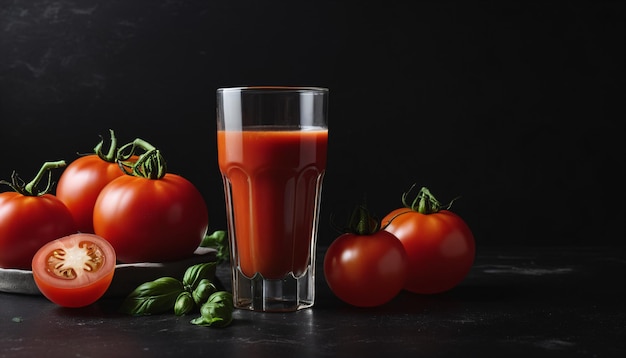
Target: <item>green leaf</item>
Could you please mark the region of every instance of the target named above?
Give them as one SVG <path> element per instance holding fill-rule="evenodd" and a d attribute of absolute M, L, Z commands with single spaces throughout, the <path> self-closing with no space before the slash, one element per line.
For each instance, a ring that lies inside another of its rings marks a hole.
<path fill-rule="evenodd" d="M 207 302 L 202 305 L 200 309 L 201 316 L 190 321 L 193 324 L 202 326 L 221 327 L 227 327 L 232 321 L 232 316 L 234 309 L 232 294 L 226 291 L 219 291 L 212 294 L 207 301 Z"/>
<path fill-rule="evenodd" d="M 201 280 L 206 279 L 213 281 L 215 277 L 217 262 L 208 262 L 191 266 L 185 271 L 182 282 L 186 290 L 191 291 L 197 288 Z"/>
<path fill-rule="evenodd" d="M 228 321 L 223 318 L 219 317 L 213 317 L 207 318 L 203 316 L 201 316 L 191 320 L 190 323 L 197 325 L 206 327 L 210 327 L 211 326 L 220 328 L 225 327 L 230 324 L 231 321 Z"/>
<path fill-rule="evenodd" d="M 180 316 L 184 315 L 192 311 L 196 306 L 194 299 L 191 293 L 187 291 L 182 291 L 179 295 L 176 300 L 174 307 L 174 311 L 175 315 Z"/>
<path fill-rule="evenodd" d="M 211 294 L 217 291 L 216 287 L 210 280 L 206 279 L 202 279 L 199 283 L 197 287 L 193 290 L 192 295 L 194 301 L 196 305 L 200 307 L 203 303 L 207 301 Z"/>
<path fill-rule="evenodd" d="M 170 277 L 163 277 L 152 281 L 143 283 L 127 296 L 120 307 L 120 312 L 132 315 L 147 315 L 163 313 L 173 308 L 180 293 L 184 291 L 183 284 L 177 279 Z"/>
<path fill-rule="evenodd" d="M 217 252 L 216 256 L 218 265 L 220 263 L 229 261 L 229 246 L 227 232 L 222 230 L 214 232 L 211 234 L 204 237 L 200 245 L 202 247 L 207 247 L 216 248 Z"/>

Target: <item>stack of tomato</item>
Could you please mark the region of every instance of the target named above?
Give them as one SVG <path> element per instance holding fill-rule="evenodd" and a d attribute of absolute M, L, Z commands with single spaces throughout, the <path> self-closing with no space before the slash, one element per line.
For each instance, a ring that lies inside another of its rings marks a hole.
<path fill-rule="evenodd" d="M 381 305 L 391 300 L 403 289 L 417 294 L 433 294 L 445 292 L 458 285 L 468 274 L 473 264 L 475 255 L 475 242 L 472 232 L 462 218 L 449 210 L 450 204 L 444 209 L 428 189 L 423 187 L 412 202 L 408 203 L 407 198 L 410 190 L 402 196 L 404 207 L 392 211 L 384 217 L 380 223 L 369 215 L 364 207 L 357 208 L 346 233 L 342 234 L 329 246 L 324 259 L 324 274 L 328 285 L 338 298 L 354 306 L 369 307 Z"/>
<path fill-rule="evenodd" d="M 14 174 L 11 182 L 1 181 L 12 187 L 13 191 L 0 193 L 0 268 L 32 269 L 35 282 L 44 295 L 60 305 L 73 307 L 91 304 L 104 294 L 112 279 L 116 263 L 157 262 L 178 260 L 191 256 L 208 231 L 208 210 L 201 194 L 192 183 L 180 176 L 168 172 L 160 151 L 140 138 L 118 149 L 113 131 L 111 131 L 111 143 L 108 153 L 102 152 L 103 140 L 96 146 L 93 154 L 80 157 L 68 165 L 60 177 L 55 196 L 52 193 L 51 170 L 67 166 L 64 161 L 45 163 L 35 179 L 27 184 Z M 47 173 L 48 184 L 44 190 L 37 190 L 38 184 Z"/>

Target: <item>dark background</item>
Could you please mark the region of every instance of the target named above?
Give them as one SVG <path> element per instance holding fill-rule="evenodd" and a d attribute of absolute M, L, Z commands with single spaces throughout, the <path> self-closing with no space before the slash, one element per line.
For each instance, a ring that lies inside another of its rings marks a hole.
<path fill-rule="evenodd" d="M 139 136 L 163 150 L 170 170 L 191 180 L 205 196 L 210 212 L 210 230 L 225 229 L 223 188 L 217 165 L 215 134 L 215 91 L 218 87 L 246 85 L 312 85 L 330 88 L 330 125 L 329 160 L 323 195 L 320 243 L 327 244 L 336 236 L 328 219 L 333 212 L 342 224 L 348 212 L 366 195 L 369 207 L 378 217 L 401 205 L 401 195 L 413 184 L 427 186 L 443 203 L 461 195 L 452 208 L 472 227 L 478 245 L 624 245 L 624 2 L 509 2 L 485 1 L 379 2 L 211 0 L 0 0 L 0 177 L 7 180 L 15 169 L 24 179 L 31 179 L 45 160 L 74 160 L 77 152 L 89 152 L 110 127 L 124 143 Z"/>

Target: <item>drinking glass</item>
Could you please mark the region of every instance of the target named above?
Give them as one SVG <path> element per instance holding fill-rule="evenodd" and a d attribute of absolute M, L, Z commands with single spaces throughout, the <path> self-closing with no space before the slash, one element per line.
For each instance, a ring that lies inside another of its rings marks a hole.
<path fill-rule="evenodd" d="M 217 129 L 218 161 L 223 180 L 226 204 L 232 276 L 232 287 L 235 307 L 257 311 L 294 311 L 313 306 L 315 298 L 315 259 L 322 184 L 326 167 L 328 131 L 327 123 L 328 89 L 317 87 L 273 87 L 243 87 L 223 88 L 217 89 Z"/>

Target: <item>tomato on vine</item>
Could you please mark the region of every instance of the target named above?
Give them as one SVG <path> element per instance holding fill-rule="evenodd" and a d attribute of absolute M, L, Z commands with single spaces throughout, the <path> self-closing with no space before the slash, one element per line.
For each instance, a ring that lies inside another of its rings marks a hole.
<path fill-rule="evenodd" d="M 407 272 L 407 256 L 402 245 L 395 236 L 386 231 L 380 230 L 377 221 L 372 217 L 364 206 L 358 206 L 353 214 L 347 231 L 332 242 L 325 254 L 324 261 L 324 274 L 328 285 L 331 290 L 338 298 L 347 303 L 359 307 L 372 307 L 384 304 L 394 298 L 402 289 L 405 283 Z"/>
<path fill-rule="evenodd" d="M 190 257 L 201 243 L 208 230 L 208 210 L 201 194 L 193 184 L 181 176 L 167 172 L 166 163 L 159 150 L 140 138 L 118 149 L 118 162 L 122 163 L 125 174 L 113 180 L 102 189 L 95 203 L 93 213 L 94 232 L 109 241 L 115 249 L 119 261 L 126 263 L 172 261 Z M 126 161 L 138 152 L 142 152 L 134 162 Z"/>
<path fill-rule="evenodd" d="M 76 232 L 77 228 L 71 214 L 62 201 L 50 193 L 52 189 L 52 169 L 61 168 L 67 164 L 63 161 L 44 163 L 37 175 L 31 182 L 25 183 L 14 171 L 11 182 L 0 181 L 1 184 L 7 184 L 14 190 L 0 193 L 0 267 L 30 270 L 33 256 L 41 246 L 50 241 Z M 47 185 L 42 191 L 36 188 L 45 174 L 49 174 Z"/>
<path fill-rule="evenodd" d="M 384 230 L 393 234 L 401 241 L 408 255 L 408 263 L 409 269 L 405 289 L 412 292 L 422 294 L 433 294 L 447 291 L 458 285 L 468 274 L 473 264 L 475 256 L 475 239 L 470 229 L 462 218 L 441 205 L 428 189 L 423 186 L 411 204 L 407 203 L 407 197 L 410 190 L 402 196 L 404 207 L 393 210 L 383 218 L 381 224 Z"/>
<path fill-rule="evenodd" d="M 93 222 L 93 210 L 97 197 L 106 184 L 125 174 L 117 163 L 117 140 L 112 130 L 110 130 L 111 139 L 109 149 L 106 155 L 102 150 L 104 140 L 101 140 L 94 149 L 94 154 L 82 156 L 70 163 L 60 177 L 56 187 L 56 195 L 68 208 L 72 214 L 77 225 L 79 231 L 89 233 L 94 233 Z"/>

